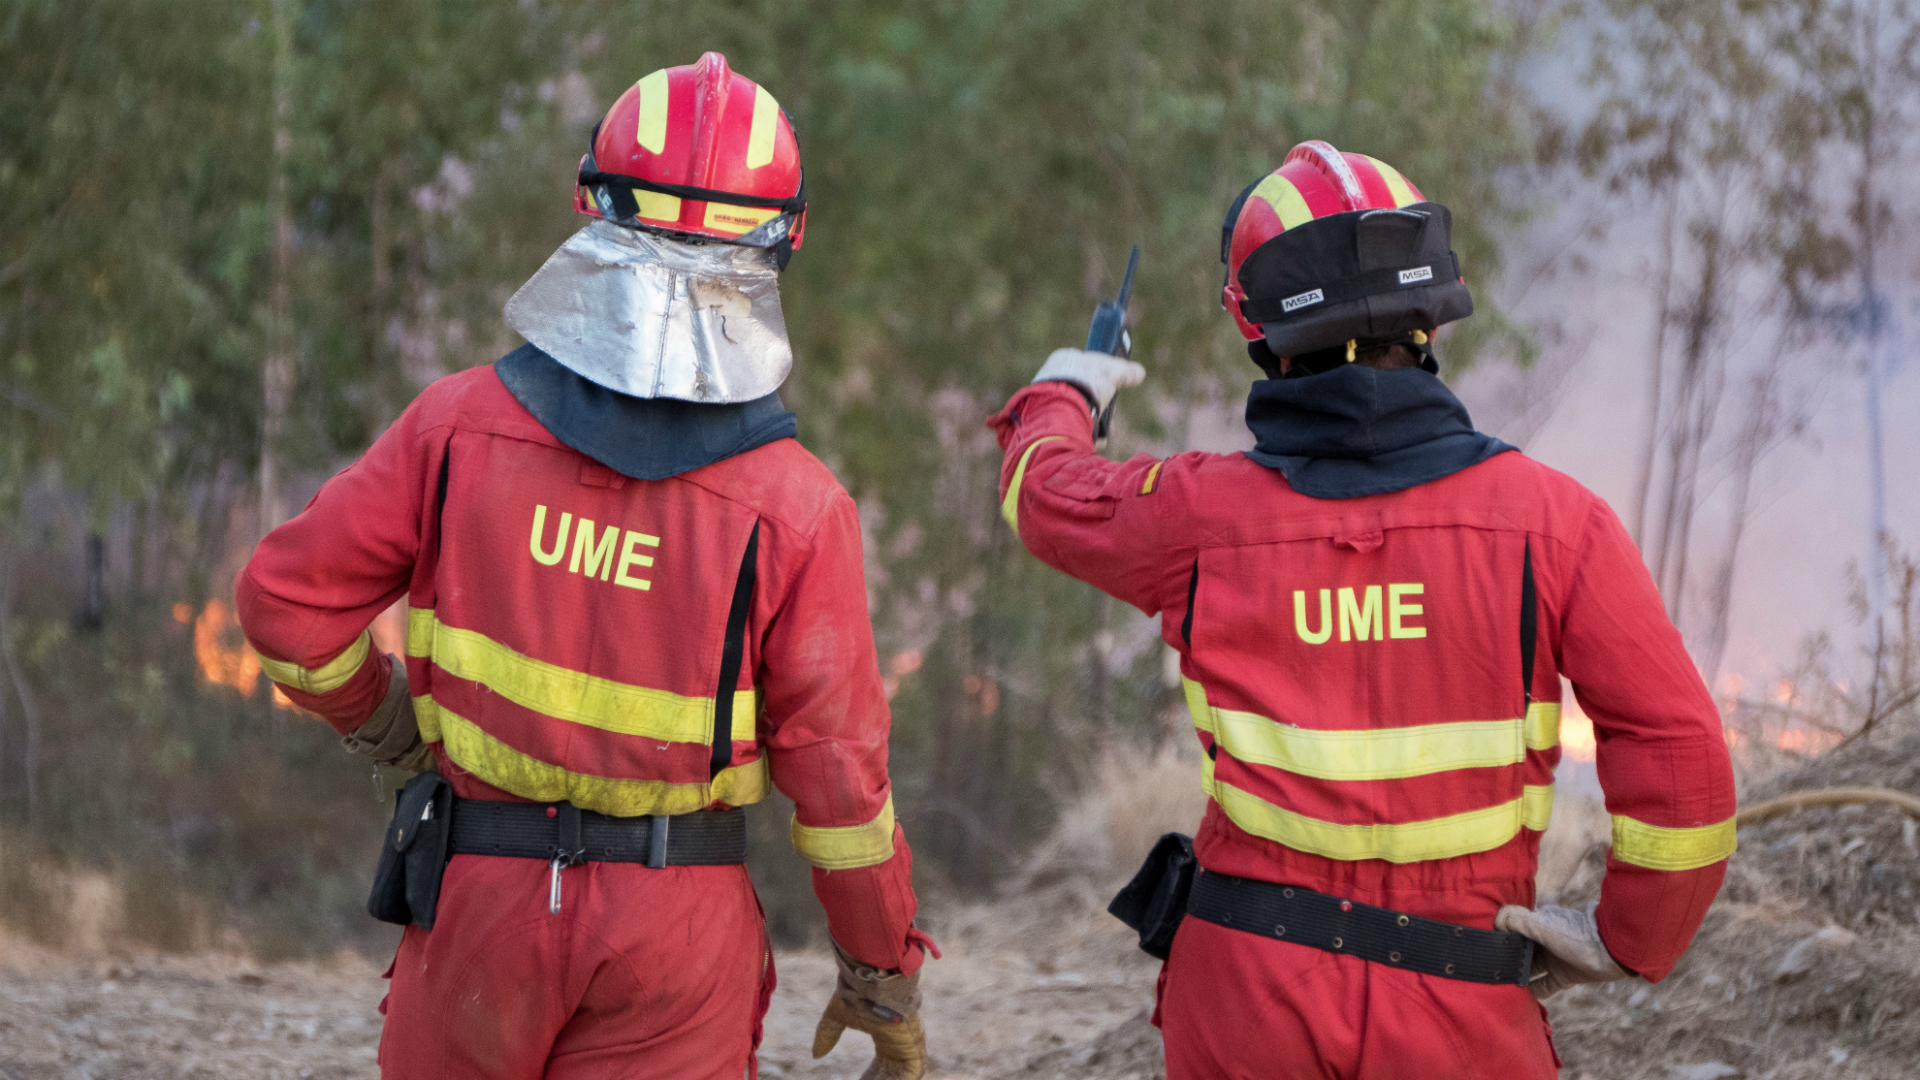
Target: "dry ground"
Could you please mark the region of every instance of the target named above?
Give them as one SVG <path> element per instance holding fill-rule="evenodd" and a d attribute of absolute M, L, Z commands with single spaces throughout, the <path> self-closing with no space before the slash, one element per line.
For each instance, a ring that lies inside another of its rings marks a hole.
<path fill-rule="evenodd" d="M 1566 1080 L 1799 1080 L 1816 1077 L 1904 1080 L 1920 1076 L 1920 828 L 1881 807 L 1808 812 L 1743 830 L 1724 891 L 1686 959 L 1664 983 L 1576 989 L 1555 1000 L 1551 1009 Z M 1109 777 L 1066 815 L 1058 833 L 995 903 L 937 911 L 927 920 L 949 955 L 928 967 L 926 1020 L 937 1077 L 998 1080 L 1151 1078 L 1160 1076 L 1158 1035 L 1145 1023 L 1156 967 L 1100 909 L 1131 861 L 1163 827 L 1189 822 L 1197 811 L 1187 762 L 1167 756 L 1112 762 Z M 75 958 L 0 938 L 0 1080 L 373 1077 L 382 984 L 377 967 L 352 954 L 326 962 L 259 966 L 228 956 Z M 762 1075 L 779 1080 L 854 1079 L 866 1064 L 855 1034 L 822 1063 L 808 1057 L 812 1027 L 831 976 L 831 961 L 818 953 L 785 953 L 761 1059 Z M 1920 738 L 1840 750 L 1755 788 L 1751 800 L 1798 788 L 1872 784 L 1920 794 Z M 1560 806 L 1542 858 L 1542 896 L 1576 904 L 1594 895 L 1604 861 L 1605 815 L 1577 801 Z"/>

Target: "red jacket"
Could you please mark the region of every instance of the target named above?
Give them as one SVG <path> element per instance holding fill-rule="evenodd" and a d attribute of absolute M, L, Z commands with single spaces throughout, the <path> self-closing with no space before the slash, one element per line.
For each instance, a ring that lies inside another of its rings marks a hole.
<path fill-rule="evenodd" d="M 346 733 L 363 723 L 387 691 L 390 660 L 369 644 L 368 624 L 400 595 L 408 602 L 407 674 L 421 728 L 460 797 L 559 801 L 617 815 L 673 814 L 760 801 L 771 781 L 796 802 L 793 843 L 808 861 L 835 940 L 870 965 L 913 970 L 921 963 L 907 844 L 894 816 L 886 765 L 889 719 L 868 619 L 856 506 L 832 475 L 790 438 L 657 482 L 628 479 L 555 440 L 485 366 L 430 385 L 360 460 L 327 483 L 301 514 L 263 539 L 236 586 L 240 619 L 266 670 L 292 699 Z M 729 642 L 729 614 L 751 540 L 754 572 L 742 641 Z M 730 731 L 717 734 L 716 692 L 731 698 Z M 732 685 L 719 686 L 730 646 L 738 658 Z"/>
<path fill-rule="evenodd" d="M 1203 867 L 1225 873 L 1293 884 L 1439 919 L 1489 928 L 1501 904 L 1532 905 L 1538 841 L 1549 820 L 1558 747 L 1560 678 L 1567 676 L 1596 731 L 1600 777 L 1614 826 L 1597 919 L 1608 947 L 1622 964 L 1650 979 L 1663 978 L 1684 951 L 1721 883 L 1734 840 L 1734 782 L 1718 714 L 1630 540 L 1606 504 L 1569 478 L 1512 451 L 1405 491 L 1347 499 L 1315 499 L 1295 492 L 1280 473 L 1238 455 L 1192 453 L 1115 463 L 1093 453 L 1087 401 L 1071 386 L 1051 382 L 1023 389 L 992 422 L 1004 451 L 1003 513 L 1035 556 L 1161 619 L 1163 639 L 1179 653 L 1187 697 L 1206 755 L 1203 783 L 1211 799 L 1195 843 Z M 1523 642 L 1523 601 L 1533 605 L 1533 641 Z"/>

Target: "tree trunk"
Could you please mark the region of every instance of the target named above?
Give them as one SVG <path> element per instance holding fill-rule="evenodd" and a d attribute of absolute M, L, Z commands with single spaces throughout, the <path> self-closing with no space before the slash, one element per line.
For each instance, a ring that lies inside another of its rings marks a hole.
<path fill-rule="evenodd" d="M 272 105 L 273 174 L 270 182 L 269 211 L 273 231 L 269 291 L 269 344 L 263 372 L 263 404 L 261 434 L 259 531 L 262 536 L 284 520 L 285 512 L 279 451 L 295 377 L 290 305 L 290 278 L 294 233 L 290 202 L 290 179 L 292 91 L 292 49 L 291 0 L 270 0 L 273 32 Z"/>

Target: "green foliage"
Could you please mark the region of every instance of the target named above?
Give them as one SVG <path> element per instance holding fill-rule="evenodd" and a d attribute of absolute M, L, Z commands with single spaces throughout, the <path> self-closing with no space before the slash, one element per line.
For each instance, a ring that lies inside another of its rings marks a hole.
<path fill-rule="evenodd" d="M 1491 304 L 1503 230 L 1520 218 L 1502 176 L 1529 161 L 1531 113 L 1505 73 L 1522 36 L 1487 0 L 1222 0 L 1216 3 L 969 0 L 721 3 L 499 0 L 4 0 L 0 24 L 0 502 L 11 509 L 36 479 L 88 496 L 96 521 L 145 500 L 144 530 L 185 529 L 199 560 L 141 580 L 162 602 L 223 587 L 196 492 L 232 490 L 258 463 L 273 266 L 274 3 L 291 15 L 287 173 L 295 246 L 288 270 L 297 377 L 284 453 L 294 469 L 324 474 L 364 447 L 429 376 L 493 359 L 514 344 L 498 317 L 502 302 L 581 221 L 568 211 L 571 177 L 589 128 L 613 97 L 644 73 L 716 50 L 773 92 L 797 122 L 813 201 L 806 240 L 783 284 L 799 365 L 784 394 L 801 416 L 801 435 L 862 501 L 876 630 L 897 691 L 894 768 L 901 810 L 930 874 L 979 885 L 1047 823 L 1056 796 L 1099 740 L 1161 732 L 1178 695 L 1164 687 L 1150 625 L 1032 560 L 996 517 L 998 452 L 981 424 L 1055 346 L 1081 341 L 1094 302 L 1115 288 L 1128 244 L 1142 244 L 1135 353 L 1152 371 L 1148 391 L 1126 396 L 1117 451 L 1160 446 L 1159 402 L 1237 391 L 1254 372 L 1219 304 L 1218 228 L 1227 203 L 1299 141 L 1316 137 L 1390 161 L 1456 214 L 1456 241 L 1482 312 L 1444 340 L 1450 362 L 1524 353 L 1526 340 Z"/>

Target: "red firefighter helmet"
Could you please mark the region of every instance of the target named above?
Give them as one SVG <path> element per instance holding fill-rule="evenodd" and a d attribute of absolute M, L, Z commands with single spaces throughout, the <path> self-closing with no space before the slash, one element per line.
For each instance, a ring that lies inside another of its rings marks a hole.
<path fill-rule="evenodd" d="M 1222 303 L 1249 342 L 1265 338 L 1275 356 L 1290 356 L 1359 338 L 1363 340 L 1434 327 L 1471 313 L 1471 303 L 1450 248 L 1450 213 L 1442 206 L 1426 201 L 1420 190 L 1390 165 L 1363 154 L 1345 153 L 1317 139 L 1294 146 L 1278 169 L 1246 188 L 1232 205 L 1222 226 L 1221 257 L 1227 268 Z"/>
<path fill-rule="evenodd" d="M 707 51 L 696 64 L 662 69 L 645 76 L 618 98 L 595 130 L 588 154 L 582 159 L 574 200 L 576 212 L 694 242 L 722 242 L 778 249 L 781 267 L 803 238 L 806 202 L 797 142 L 790 120 L 766 88 L 731 71 L 723 54 Z"/>

